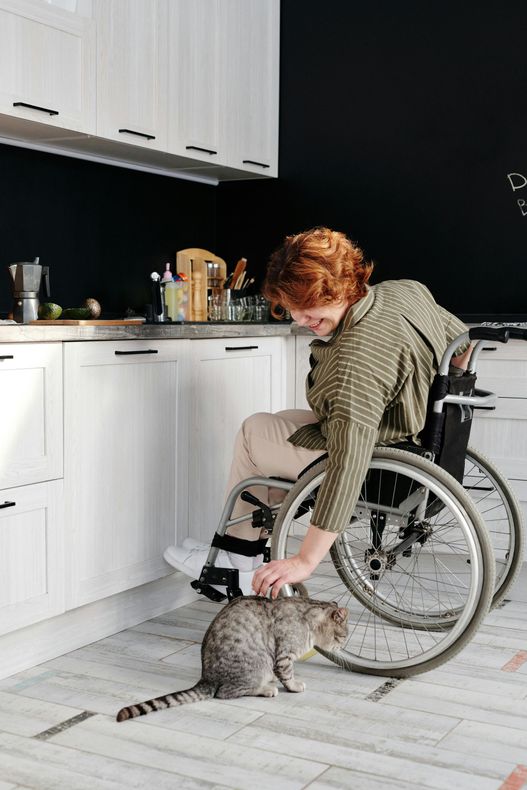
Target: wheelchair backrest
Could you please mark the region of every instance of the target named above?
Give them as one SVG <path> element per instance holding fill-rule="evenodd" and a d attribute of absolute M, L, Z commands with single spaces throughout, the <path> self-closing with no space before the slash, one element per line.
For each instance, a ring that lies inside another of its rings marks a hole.
<path fill-rule="evenodd" d="M 434 412 L 433 403 L 448 394 L 470 396 L 474 394 L 476 382 L 476 374 L 467 372 L 460 375 L 457 371 L 446 376 L 436 375 L 430 391 L 426 421 L 423 429 L 420 434 L 422 446 L 434 453 L 436 463 L 461 483 L 463 479 L 466 451 L 468 446 L 473 414 L 473 406 L 465 404 L 444 403 L 441 412 Z"/>

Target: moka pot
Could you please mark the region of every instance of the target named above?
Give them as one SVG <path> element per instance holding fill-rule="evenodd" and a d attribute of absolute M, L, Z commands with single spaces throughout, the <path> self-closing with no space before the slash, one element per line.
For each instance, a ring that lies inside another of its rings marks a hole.
<path fill-rule="evenodd" d="M 49 266 L 40 266 L 38 256 L 32 263 L 26 262 L 20 262 L 12 264 L 7 267 L 10 276 L 13 293 L 13 319 L 18 323 L 26 323 L 38 319 L 39 295 L 42 280 L 44 276 L 44 282 L 46 298 L 50 299 Z"/>

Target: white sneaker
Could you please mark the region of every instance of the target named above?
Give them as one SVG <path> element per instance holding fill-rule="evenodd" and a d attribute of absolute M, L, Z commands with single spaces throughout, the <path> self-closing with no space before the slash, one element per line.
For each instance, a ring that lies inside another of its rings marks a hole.
<path fill-rule="evenodd" d="M 172 566 L 194 579 L 199 578 L 200 573 L 207 559 L 210 548 L 210 545 L 203 548 L 201 543 L 193 547 L 177 546 L 169 546 L 164 553 L 164 559 Z M 244 572 L 239 570 L 239 585 L 244 595 L 254 595 L 252 588 L 252 579 L 255 571 Z M 226 552 L 220 549 L 215 564 L 219 567 L 234 568 Z M 211 585 L 222 593 L 226 592 L 225 586 L 217 585 Z"/>
<path fill-rule="evenodd" d="M 193 549 L 197 547 L 203 550 L 210 548 L 210 543 L 208 544 L 194 539 L 190 537 L 188 537 L 183 540 L 182 544 L 185 548 L 189 549 Z"/>

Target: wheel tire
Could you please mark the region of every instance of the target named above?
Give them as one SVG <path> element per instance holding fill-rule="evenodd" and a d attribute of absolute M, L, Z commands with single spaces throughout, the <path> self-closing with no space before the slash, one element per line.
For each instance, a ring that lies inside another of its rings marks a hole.
<path fill-rule="evenodd" d="M 321 654 L 345 669 L 379 675 L 398 677 L 405 677 L 420 673 L 439 666 L 454 656 L 470 641 L 489 609 L 494 589 L 495 562 L 491 544 L 483 520 L 472 500 L 457 481 L 442 469 L 418 455 L 394 448 L 376 448 L 371 462 L 402 473 L 401 466 L 405 469 L 411 469 L 417 478 L 421 477 L 450 497 L 452 506 L 458 509 L 473 546 L 480 568 L 471 568 L 471 578 L 476 577 L 477 587 L 473 592 L 470 606 L 453 619 L 451 626 L 442 630 L 440 638 L 446 641 L 446 647 L 432 649 L 429 657 L 425 654 L 406 659 L 386 660 L 365 659 L 356 653 L 345 650 L 330 652 L 317 648 Z M 275 523 L 272 545 L 272 559 L 280 559 L 286 557 L 289 531 L 295 519 L 295 514 L 306 489 L 313 489 L 321 483 L 326 461 L 322 460 L 302 476 L 288 493 L 283 502 Z M 345 590 L 339 595 L 352 595 L 363 603 L 356 590 L 347 583 L 350 579 L 344 579 Z M 292 594 L 291 586 L 285 585 L 285 594 Z M 383 613 L 382 620 L 392 620 Z M 399 624 L 394 618 L 392 622 Z"/>
<path fill-rule="evenodd" d="M 500 527 L 497 523 L 496 505 L 492 505 L 485 510 L 479 506 L 487 496 L 476 498 L 473 487 L 466 482 L 467 475 L 474 472 L 465 466 L 465 478 L 463 484 L 468 494 L 473 498 L 485 522 L 485 513 L 489 513 L 489 519 L 486 523 L 496 559 L 496 580 L 491 609 L 498 606 L 503 600 L 514 583 L 521 569 L 523 561 L 525 535 L 522 511 L 515 494 L 502 474 L 483 453 L 469 446 L 466 455 L 466 463 L 475 464 L 495 489 L 507 513 L 507 526 L 503 518 Z M 497 546 L 502 534 L 508 543 L 508 547 L 503 568 L 499 568 L 501 550 Z M 477 485 L 485 488 L 483 476 Z M 498 534 L 497 529 L 503 530 Z M 508 529 L 508 535 L 504 534 Z"/>

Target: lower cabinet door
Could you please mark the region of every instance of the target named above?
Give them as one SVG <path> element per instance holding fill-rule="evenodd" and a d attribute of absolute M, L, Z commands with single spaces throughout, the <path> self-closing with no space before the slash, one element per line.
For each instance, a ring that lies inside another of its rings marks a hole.
<path fill-rule="evenodd" d="M 163 558 L 164 548 L 176 541 L 176 521 L 185 519 L 186 497 L 179 494 L 186 489 L 185 439 L 186 423 L 183 412 L 180 386 L 188 340 L 136 341 L 128 340 L 123 342 L 104 341 L 71 343 L 65 345 L 65 455 L 67 547 L 68 562 L 67 607 L 72 608 L 123 591 L 164 576 L 173 571 Z"/>
<path fill-rule="evenodd" d="M 7 489 L 0 492 L 0 635 L 32 624 L 60 613 L 64 611 L 64 579 L 62 497 L 63 486 L 62 479 L 49 482 Z"/>
<path fill-rule="evenodd" d="M 217 526 L 223 504 L 225 490 L 231 464 L 235 437 L 244 419 L 257 412 L 275 412 L 285 408 L 284 339 L 279 337 L 245 337 L 191 341 L 192 387 L 191 412 L 189 502 L 189 524 L 191 537 L 209 542 Z"/>

